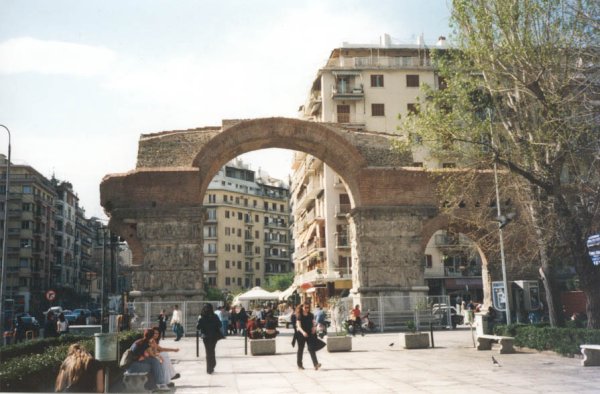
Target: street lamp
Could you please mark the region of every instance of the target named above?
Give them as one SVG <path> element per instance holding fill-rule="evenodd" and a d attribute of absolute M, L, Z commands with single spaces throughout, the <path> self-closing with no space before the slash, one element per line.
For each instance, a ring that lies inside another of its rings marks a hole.
<path fill-rule="evenodd" d="M 510 301 L 506 270 L 506 265 L 504 249 L 503 234 L 502 228 L 513 218 L 511 217 L 505 217 L 502 215 L 500 202 L 496 162 L 495 159 L 493 164 L 494 174 L 494 180 L 496 199 L 497 213 L 499 220 L 498 228 L 499 236 L 500 249 L 503 284 L 505 297 L 506 319 L 507 325 L 511 325 L 511 320 Z M 493 146 L 493 129 L 490 109 L 488 107 L 488 113 L 490 126 L 491 140 Z"/>
<path fill-rule="evenodd" d="M 10 175 L 11 153 L 11 134 L 9 129 L 0 123 L 0 126 L 6 130 L 8 134 L 8 151 L 5 190 L 4 219 L 2 249 L 2 254 L 0 284 L 0 320 L 1 318 L 0 327 L 3 332 L 5 319 L 4 316 L 5 312 L 4 307 L 4 291 L 6 283 L 7 249 L 8 216 L 8 205 L 9 197 Z"/>

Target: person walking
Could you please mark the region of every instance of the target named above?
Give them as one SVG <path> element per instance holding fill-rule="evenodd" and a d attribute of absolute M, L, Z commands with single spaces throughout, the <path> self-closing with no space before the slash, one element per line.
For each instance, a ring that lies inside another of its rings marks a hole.
<path fill-rule="evenodd" d="M 104 374 L 102 366 L 81 344 L 76 343 L 69 346 L 67 356 L 61 365 L 59 371 L 55 384 L 55 391 L 58 392 L 100 393 L 104 392 Z"/>
<path fill-rule="evenodd" d="M 58 335 L 64 335 L 68 333 L 69 331 L 69 323 L 66 319 L 64 315 L 64 313 L 60 313 L 58 318 L 57 325 L 57 329 Z"/>
<path fill-rule="evenodd" d="M 46 320 L 44 326 L 44 338 L 47 338 L 56 337 L 59 335 L 57 329 L 57 322 L 55 318 L 54 312 L 50 311 L 49 311 L 46 316 Z"/>
<path fill-rule="evenodd" d="M 321 366 L 317 358 L 315 349 L 311 344 L 312 341 L 319 341 L 316 337 L 316 329 L 314 325 L 314 316 L 310 311 L 310 304 L 300 304 L 297 309 L 296 314 L 297 321 L 296 325 L 297 331 L 297 341 L 298 345 L 297 356 L 297 365 L 299 370 L 304 370 L 303 363 L 303 353 L 305 345 L 309 345 L 307 347 L 315 370 L 318 370 Z"/>
<path fill-rule="evenodd" d="M 174 305 L 171 319 L 170 323 L 172 327 L 174 334 L 175 332 L 176 337 L 175 341 L 179 341 L 183 335 L 184 332 L 182 324 L 183 320 L 182 318 L 182 314 L 178 307 L 178 305 Z"/>
<path fill-rule="evenodd" d="M 222 327 L 222 333 L 225 338 L 228 334 L 228 329 L 230 317 L 230 313 L 228 308 L 229 307 L 225 306 L 221 309 L 220 319 Z"/>
<path fill-rule="evenodd" d="M 165 310 L 163 308 L 158 316 L 158 328 L 160 335 L 160 339 L 164 340 L 167 326 L 167 323 L 168 317 Z"/>
<path fill-rule="evenodd" d="M 244 307 L 243 308 L 242 306 L 237 315 L 237 324 L 238 330 L 241 336 L 245 336 L 246 334 L 246 327 L 248 320 L 248 316 Z"/>
<path fill-rule="evenodd" d="M 223 338 L 222 333 L 222 328 L 220 320 L 214 312 L 212 304 L 206 303 L 202 309 L 197 324 L 197 328 L 203 340 L 206 356 L 206 368 L 208 374 L 212 374 L 216 366 L 215 348 L 218 340 Z"/>

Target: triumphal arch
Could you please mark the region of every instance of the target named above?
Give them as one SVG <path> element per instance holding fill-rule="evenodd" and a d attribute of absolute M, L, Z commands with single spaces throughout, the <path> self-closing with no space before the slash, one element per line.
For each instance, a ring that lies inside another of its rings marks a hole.
<path fill-rule="evenodd" d="M 469 229 L 470 220 L 458 220 L 490 211 L 488 201 L 493 198 L 493 179 L 490 173 L 481 172 L 472 197 L 447 211 L 448 196 L 441 196 L 437 187 L 440 180 L 448 170 L 431 170 L 410 167 L 413 158 L 392 148 L 395 136 L 345 129 L 333 124 L 317 123 L 285 118 L 266 118 L 260 119 L 223 121 L 222 126 L 147 134 L 140 137 L 136 168 L 128 173 L 106 175 L 101 184 L 101 203 L 110 218 L 110 227 L 127 241 L 133 253 L 134 268 L 133 287 L 143 299 L 157 301 L 164 300 L 203 299 L 203 198 L 210 181 L 224 164 L 243 153 L 266 148 L 281 148 L 306 152 L 322 160 L 342 177 L 347 187 L 352 207 L 349 217 L 352 252 L 353 292 L 359 295 L 398 295 L 421 294 L 427 291 L 424 279 L 423 257 L 425 245 L 435 231 L 455 226 L 457 231 L 472 234 L 479 233 L 478 239 L 486 240 L 477 244 L 482 258 L 485 301 L 489 302 L 491 280 L 501 280 L 500 265 L 497 250 L 497 224 Z M 520 269 L 511 257 L 509 247 L 507 257 L 510 270 Z"/>

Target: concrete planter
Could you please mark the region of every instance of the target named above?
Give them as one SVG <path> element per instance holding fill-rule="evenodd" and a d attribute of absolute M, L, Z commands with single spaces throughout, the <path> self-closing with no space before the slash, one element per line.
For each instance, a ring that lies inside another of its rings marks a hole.
<path fill-rule="evenodd" d="M 429 333 L 400 333 L 400 342 L 404 347 L 406 349 L 412 349 L 429 348 Z"/>
<path fill-rule="evenodd" d="M 258 355 L 274 355 L 276 352 L 276 343 L 275 339 L 254 339 L 249 341 L 250 343 L 250 351 L 253 356 Z"/>
<path fill-rule="evenodd" d="M 326 342 L 327 344 L 327 348 L 328 352 L 346 352 L 352 350 L 352 337 L 348 336 L 327 336 Z"/>

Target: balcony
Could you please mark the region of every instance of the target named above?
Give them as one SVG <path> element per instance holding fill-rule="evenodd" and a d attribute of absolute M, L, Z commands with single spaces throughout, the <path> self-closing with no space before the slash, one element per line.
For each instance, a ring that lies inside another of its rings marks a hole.
<path fill-rule="evenodd" d="M 331 98 L 334 100 L 360 100 L 364 98 L 364 91 L 362 85 L 357 85 L 352 87 L 343 85 L 339 86 L 332 86 Z"/>
<path fill-rule="evenodd" d="M 405 68 L 409 69 L 420 68 L 432 68 L 433 66 L 430 58 L 422 58 L 415 56 L 369 56 L 367 57 L 340 58 L 340 66 L 352 68 L 374 68 L 383 69 L 387 68 L 392 69 L 398 69 Z"/>

